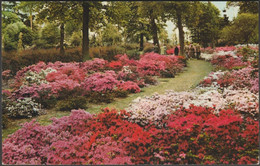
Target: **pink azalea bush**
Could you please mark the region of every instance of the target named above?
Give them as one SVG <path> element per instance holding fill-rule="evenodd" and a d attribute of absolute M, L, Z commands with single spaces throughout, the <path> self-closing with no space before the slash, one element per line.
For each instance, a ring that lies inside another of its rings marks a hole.
<path fill-rule="evenodd" d="M 225 52 L 229 51 L 233 51 L 237 49 L 235 46 L 227 46 L 223 47 L 216 47 L 215 50 L 218 51 L 223 51 Z"/>
<path fill-rule="evenodd" d="M 111 74 L 108 70 L 106 73 L 95 73 L 91 75 L 84 80 L 81 85 L 84 90 L 89 91 L 95 91 L 99 92 L 112 91 L 116 86 L 119 82 L 114 76 L 113 74 L 114 74 L 113 70 Z"/>

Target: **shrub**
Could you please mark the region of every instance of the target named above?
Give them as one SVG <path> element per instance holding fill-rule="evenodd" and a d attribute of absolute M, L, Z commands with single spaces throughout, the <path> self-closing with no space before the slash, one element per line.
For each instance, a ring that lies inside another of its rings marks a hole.
<path fill-rule="evenodd" d="M 17 101 L 13 101 L 9 103 L 6 107 L 6 108 L 8 111 L 8 116 L 13 117 L 21 118 L 22 117 L 30 117 L 38 115 L 44 113 L 42 109 L 41 110 L 41 105 L 33 101 L 32 98 L 24 98 L 22 99 L 18 99 Z"/>
<path fill-rule="evenodd" d="M 118 88 L 123 90 L 128 91 L 131 93 L 139 93 L 140 91 L 140 90 L 139 86 L 135 83 L 131 81 L 127 81 L 125 82 L 121 82 L 118 86 Z"/>
<path fill-rule="evenodd" d="M 157 80 L 154 78 L 150 76 L 145 76 L 143 77 L 144 81 L 145 84 L 154 85 L 157 83 Z"/>
<path fill-rule="evenodd" d="M 95 73 L 86 78 L 82 83 L 82 87 L 88 92 L 99 92 L 112 91 L 118 83 L 118 82 L 113 75 L 110 74 L 109 75 L 107 71 L 106 73 Z"/>
<path fill-rule="evenodd" d="M 91 91 L 93 92 L 89 92 L 84 96 L 86 96 L 89 102 L 98 104 L 99 103 L 103 103 L 101 102 L 108 103 L 112 103 L 110 102 L 114 101 L 114 96 L 115 98 L 113 91 L 111 92 L 107 91 L 109 92 L 105 92 Z"/>
<path fill-rule="evenodd" d="M 129 92 L 126 90 L 116 89 L 118 90 L 116 90 L 113 92 L 114 96 L 118 98 L 122 98 L 127 97 L 127 96 Z"/>
<path fill-rule="evenodd" d="M 130 50 L 126 51 L 126 53 L 130 59 L 139 60 L 140 58 L 140 51 L 136 50 Z"/>
<path fill-rule="evenodd" d="M 86 109 L 87 107 L 87 99 L 85 97 L 81 96 L 76 96 L 78 97 L 70 97 L 67 99 L 58 101 L 55 107 L 56 110 L 61 111 L 70 111 L 74 109 Z"/>
<path fill-rule="evenodd" d="M 256 164 L 258 161 L 258 144 L 259 140 L 258 136 L 259 126 L 258 122 L 249 118 L 243 119 L 232 110 L 222 110 L 219 115 L 213 114 L 214 108 L 197 107 L 192 105 L 187 109 L 179 109 L 173 114 L 168 114 L 163 123 L 166 125 L 162 128 L 157 128 L 152 125 L 142 127 L 135 123 L 131 123 L 126 119 L 131 115 L 122 109 L 120 113 L 115 110 L 104 109 L 103 112 L 93 116 L 83 110 L 72 110 L 71 115 L 63 117 L 59 119 L 53 118 L 53 123 L 47 126 L 42 126 L 35 122 L 25 123 L 22 128 L 5 140 L 3 144 L 3 151 L 2 156 L 4 164 L 91 164 L 196 164 L 228 164 L 247 163 Z"/>
<path fill-rule="evenodd" d="M 144 47 L 143 51 L 144 53 L 153 52 L 154 50 L 154 46 L 152 45 L 148 45 Z"/>

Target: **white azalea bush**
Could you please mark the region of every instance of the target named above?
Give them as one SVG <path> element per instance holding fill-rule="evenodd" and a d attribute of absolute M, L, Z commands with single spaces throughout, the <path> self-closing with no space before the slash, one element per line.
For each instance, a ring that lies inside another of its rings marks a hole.
<path fill-rule="evenodd" d="M 46 79 L 47 74 L 53 72 L 57 71 L 56 70 L 51 68 L 48 68 L 44 70 L 43 69 L 38 73 L 39 72 L 35 72 L 30 70 L 25 73 L 24 80 L 24 85 L 29 85 L 34 83 L 38 85 L 42 84 L 46 84 L 49 82 Z"/>
<path fill-rule="evenodd" d="M 169 91 L 161 95 L 155 94 L 150 97 L 141 98 L 134 100 L 126 110 L 132 115 L 129 117 L 129 121 L 137 123 L 143 126 L 148 124 L 150 119 L 157 127 L 161 127 L 163 118 L 167 115 L 173 112 L 182 107 L 189 108 L 191 104 L 196 106 L 211 107 L 215 108 L 214 114 L 218 114 L 222 109 L 227 109 L 231 108 L 241 113 L 247 117 L 249 116 L 255 118 L 258 116 L 259 112 L 258 106 L 259 104 L 259 99 L 258 95 L 253 93 L 248 90 L 224 90 L 224 92 L 215 87 L 197 87 L 191 91 L 177 92 Z"/>
<path fill-rule="evenodd" d="M 15 101 L 9 102 L 6 108 L 8 111 L 8 116 L 13 117 L 28 117 L 30 118 L 36 115 L 44 114 L 45 113 L 40 104 L 36 102 L 31 98 L 24 98 L 22 99 L 17 99 L 17 101 Z"/>

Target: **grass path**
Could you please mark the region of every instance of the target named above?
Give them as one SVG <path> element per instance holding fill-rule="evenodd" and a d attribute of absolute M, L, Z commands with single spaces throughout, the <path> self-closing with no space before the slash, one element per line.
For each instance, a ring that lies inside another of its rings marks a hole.
<path fill-rule="evenodd" d="M 211 64 L 208 62 L 200 60 L 188 60 L 188 67 L 184 69 L 185 70 L 174 77 L 176 78 L 158 78 L 159 84 L 155 86 L 151 86 L 143 88 L 141 93 L 131 94 L 126 98 L 117 99 L 113 102 L 108 104 L 104 103 L 105 104 L 94 105 L 96 104 L 89 105 L 89 109 L 85 110 L 91 113 L 96 113 L 100 112 L 101 108 L 109 107 L 110 108 L 122 109 L 126 108 L 130 104 L 132 100 L 136 99 L 138 97 L 149 96 L 156 92 L 160 94 L 165 93 L 165 90 L 184 91 L 190 89 L 194 87 L 206 76 L 211 72 L 212 68 Z M 66 116 L 70 114 L 70 112 L 65 112 L 50 110 L 48 110 L 46 115 L 35 117 L 39 123 L 43 125 L 47 125 L 51 123 L 50 118 L 55 117 L 59 118 L 63 116 Z M 22 119 L 16 120 L 11 122 L 8 128 L 2 131 L 2 136 L 4 140 L 9 134 L 13 133 L 20 128 L 19 124 L 22 123 L 31 121 L 31 119 Z"/>

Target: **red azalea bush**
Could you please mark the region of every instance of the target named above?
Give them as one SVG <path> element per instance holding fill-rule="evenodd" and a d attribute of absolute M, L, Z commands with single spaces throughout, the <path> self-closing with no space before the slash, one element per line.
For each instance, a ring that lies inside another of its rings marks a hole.
<path fill-rule="evenodd" d="M 212 58 L 211 62 L 213 65 L 217 65 L 217 67 L 223 69 L 230 70 L 234 68 L 241 68 L 245 67 L 249 65 L 247 62 L 243 62 L 240 57 L 236 58 L 235 58 L 230 55 L 223 55 L 225 56 L 221 56 L 213 57 L 213 60 Z"/>
<path fill-rule="evenodd" d="M 173 55 L 174 53 L 174 49 L 172 48 L 167 50 L 166 49 L 166 53 L 169 55 Z"/>
<path fill-rule="evenodd" d="M 116 70 L 120 70 L 123 66 L 121 62 L 122 61 L 111 61 L 108 65 L 108 67 L 113 69 Z"/>
<path fill-rule="evenodd" d="M 138 84 L 134 83 L 136 82 L 129 81 L 125 81 L 127 82 L 123 82 L 119 83 L 118 88 L 124 90 L 128 91 L 132 93 L 139 93 L 140 92 L 140 88 L 139 88 Z"/>
<path fill-rule="evenodd" d="M 168 127 L 161 130 L 157 130 L 153 135 L 156 140 L 155 148 L 158 157 L 156 162 L 159 164 L 169 163 L 170 164 L 224 164 L 235 164 L 240 163 L 244 156 L 249 160 L 243 162 L 249 164 L 255 164 L 259 161 L 257 160 L 258 152 L 258 129 L 259 131 L 258 122 L 250 119 L 243 120 L 240 115 L 235 114 L 232 110 L 222 110 L 218 116 L 212 113 L 213 109 L 209 108 L 191 106 L 191 109 L 180 110 L 169 116 L 168 120 L 165 121 Z"/>
<path fill-rule="evenodd" d="M 258 122 L 248 118 L 242 120 L 241 115 L 231 110 L 223 110 L 217 115 L 213 113 L 215 109 L 193 106 L 191 105 L 189 109 L 181 109 L 169 115 L 164 122 L 165 126 L 162 128 L 156 128 L 151 125 L 142 127 L 126 120 L 131 115 L 125 111 L 120 111 L 104 109 L 102 113 L 94 116 L 82 110 L 73 110 L 71 115 L 58 119 L 54 118 L 52 124 L 48 126 L 41 126 L 34 121 L 27 123 L 20 129 L 3 142 L 3 151 L 2 156 L 4 164 L 113 164 L 214 164 L 256 164 L 258 161 L 258 145 L 259 140 L 258 136 L 259 128 Z"/>

